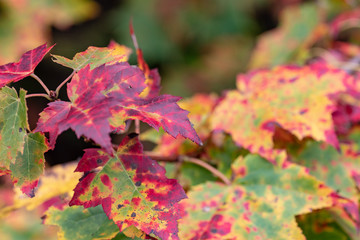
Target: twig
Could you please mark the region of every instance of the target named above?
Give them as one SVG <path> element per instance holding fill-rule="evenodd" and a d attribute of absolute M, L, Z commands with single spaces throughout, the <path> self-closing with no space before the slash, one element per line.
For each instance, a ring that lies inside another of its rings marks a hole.
<path fill-rule="evenodd" d="M 218 170 L 207 163 L 199 159 L 194 158 L 186 156 L 179 156 L 179 157 L 181 161 L 193 163 L 203 167 L 208 170 L 214 175 L 220 178 L 226 185 L 230 185 L 231 183 L 229 179 L 222 173 Z"/>
<path fill-rule="evenodd" d="M 72 78 L 76 71 L 74 70 L 61 84 L 57 87 L 55 91 L 56 95 L 56 98 L 59 94 L 59 92 L 63 85 L 65 84 Z"/>
<path fill-rule="evenodd" d="M 49 95 L 45 94 L 37 93 L 39 94 L 28 94 L 24 97 L 26 98 L 37 97 L 43 97 L 51 101 L 52 101 L 52 100 Z"/>
<path fill-rule="evenodd" d="M 33 73 L 30 75 L 32 77 L 40 83 L 40 84 L 49 96 L 50 92 L 50 91 L 44 83 L 38 76 Z"/>
<path fill-rule="evenodd" d="M 135 121 L 135 133 L 140 134 L 140 120 L 138 119 L 133 120 Z"/>
<path fill-rule="evenodd" d="M 173 156 L 163 156 L 155 154 L 151 152 L 146 151 L 143 153 L 148 156 L 154 160 L 160 161 L 175 162 L 189 162 L 200 166 L 208 170 L 214 175 L 222 180 L 226 185 L 230 185 L 231 183 L 229 179 L 222 173 L 218 170 L 207 163 L 199 159 L 183 155 L 177 156 L 179 157 Z"/>

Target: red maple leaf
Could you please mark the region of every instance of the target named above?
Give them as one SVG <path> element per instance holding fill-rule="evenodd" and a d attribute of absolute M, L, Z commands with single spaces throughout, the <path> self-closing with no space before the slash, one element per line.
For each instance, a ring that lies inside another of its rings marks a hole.
<path fill-rule="evenodd" d="M 2 87 L 9 83 L 18 81 L 32 74 L 36 67 L 47 53 L 51 50 L 54 45 L 48 48 L 46 44 L 44 44 L 23 54 L 19 61 L 15 63 L 10 63 L 0 66 L 0 87 Z"/>
<path fill-rule="evenodd" d="M 180 108 L 176 103 L 180 98 L 168 95 L 164 95 L 150 99 L 145 99 L 140 96 L 141 92 L 146 88 L 144 73 L 137 67 L 131 66 L 125 62 L 110 65 L 102 65 L 91 70 L 89 65 L 77 72 L 68 86 L 67 93 L 71 102 L 58 101 L 51 103 L 41 114 L 35 131 L 50 132 L 50 146 L 54 147 L 57 136 L 62 132 L 69 128 L 73 129 L 79 138 L 81 134 L 93 140 L 104 148 L 108 153 L 112 153 L 111 143 L 109 134 L 112 130 L 124 128 L 124 122 L 128 119 L 138 119 L 143 121 L 157 129 L 161 126 L 166 131 L 174 137 L 181 135 L 201 145 L 200 140 L 187 117 L 188 112 Z"/>
<path fill-rule="evenodd" d="M 82 178 L 74 190 L 74 195 L 69 205 L 82 205 L 86 208 L 90 207 L 94 207 L 101 204 L 107 216 L 116 223 L 121 231 L 127 227 L 133 225 L 148 234 L 154 234 L 162 239 L 178 239 L 178 231 L 177 222 L 183 214 L 178 202 L 186 197 L 185 193 L 180 184 L 174 179 L 168 179 L 165 175 L 165 169 L 156 162 L 143 154 L 143 148 L 138 138 L 133 135 L 125 138 L 119 146 L 116 154 L 113 158 L 106 153 L 99 149 L 86 149 L 83 157 L 80 161 L 76 171 L 89 172 L 87 171 L 97 169 L 97 172 L 90 172 Z"/>

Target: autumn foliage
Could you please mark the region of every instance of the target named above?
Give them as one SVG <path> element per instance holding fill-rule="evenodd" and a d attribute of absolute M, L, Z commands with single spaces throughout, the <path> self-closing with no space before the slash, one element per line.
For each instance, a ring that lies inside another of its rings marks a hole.
<path fill-rule="evenodd" d="M 91 47 L 70 59 L 52 54 L 53 62 L 74 70 L 56 90 L 50 90 L 34 72 L 35 68 L 52 49 L 45 44 L 23 54 L 19 61 L 0 66 L 0 175 L 9 175 L 20 197 L 0 210 L 2 216 L 19 208 L 40 209 L 44 225 L 55 225 L 59 239 L 220 239 L 359 239 L 360 223 L 359 209 L 360 167 L 360 131 L 359 127 L 360 91 L 358 65 L 346 64 L 359 57 L 360 47 L 350 42 L 336 40 L 340 31 L 360 17 L 359 9 L 345 13 L 330 21 L 320 18 L 310 23 L 304 15 L 318 11 L 312 4 L 286 10 L 279 28 L 262 36 L 257 43 L 248 71 L 237 76 L 235 89 L 229 89 L 220 96 L 213 94 L 197 94 L 187 99 L 160 93 L 160 77 L 157 70 L 149 68 L 138 45 L 131 25 L 130 32 L 135 46 L 138 65 L 129 65 L 130 48 L 112 41 L 107 47 Z M 44 153 L 56 147 L 57 137 L 70 128 L 77 136 L 93 143 L 93 148 L 84 149 L 84 154 L 79 161 L 70 165 L 45 169 Z M 50 102 L 41 113 L 35 129 L 29 129 L 26 99 L 31 97 L 46 97 Z M 29 81 L 31 76 L 43 86 L 46 94 L 30 94 L 24 89 L 16 90 L 11 84 L 20 81 Z M 325 41 L 328 51 L 316 56 L 314 49 Z M 69 101 L 59 100 L 59 92 L 65 85 Z M 306 33 L 297 35 L 292 32 L 298 25 L 305 26 Z M 151 142 L 156 146 L 150 151 L 144 149 L 143 142 Z M 120 144 L 113 144 L 113 135 L 124 136 Z M 141 122 L 153 128 L 145 132 L 140 131 Z M 279 49 L 279 41 L 289 44 Z M 288 16 L 298 16 L 295 22 Z M 135 133 L 129 132 L 133 123 Z"/>

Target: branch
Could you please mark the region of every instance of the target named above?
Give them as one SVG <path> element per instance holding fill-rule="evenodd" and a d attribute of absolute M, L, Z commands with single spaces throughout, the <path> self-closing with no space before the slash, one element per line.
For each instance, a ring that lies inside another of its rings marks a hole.
<path fill-rule="evenodd" d="M 179 157 L 173 156 L 163 156 L 146 151 L 143 153 L 148 156 L 154 160 L 160 161 L 175 162 L 189 162 L 200 166 L 208 170 L 215 176 L 221 179 L 226 185 L 230 185 L 231 183 L 229 179 L 222 173 L 218 170 L 207 163 L 199 159 L 183 155 L 177 156 Z"/>
<path fill-rule="evenodd" d="M 40 83 L 40 84 L 49 96 L 50 92 L 50 91 L 44 83 L 38 76 L 33 73 L 30 75 L 32 77 Z"/>
<path fill-rule="evenodd" d="M 74 69 L 73 71 L 61 84 L 57 87 L 55 91 L 56 97 L 59 95 L 59 92 L 63 85 L 66 83 L 72 78 L 76 71 Z"/>
<path fill-rule="evenodd" d="M 43 97 L 49 100 L 49 101 L 53 101 L 52 100 L 49 95 L 45 94 L 37 93 L 39 94 L 28 94 L 24 97 L 26 98 L 37 97 Z"/>
<path fill-rule="evenodd" d="M 203 167 L 208 170 L 216 176 L 220 178 L 226 185 L 230 185 L 231 183 L 229 179 L 222 173 L 218 170 L 207 163 L 199 159 L 194 158 L 186 156 L 179 156 L 180 160 L 186 162 L 190 162 L 198 165 Z"/>

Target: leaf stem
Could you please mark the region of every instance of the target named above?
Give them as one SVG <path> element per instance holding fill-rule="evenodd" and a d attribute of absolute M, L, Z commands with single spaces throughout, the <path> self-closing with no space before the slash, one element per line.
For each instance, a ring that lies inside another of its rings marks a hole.
<path fill-rule="evenodd" d="M 48 96 L 50 95 L 39 93 L 37 94 L 28 94 L 24 97 L 26 98 L 37 97 L 43 97 L 51 101 L 53 100 Z"/>
<path fill-rule="evenodd" d="M 72 78 L 76 71 L 74 69 L 73 71 L 61 84 L 57 87 L 55 91 L 56 97 L 59 95 L 59 92 L 63 85 L 65 84 Z"/>
<path fill-rule="evenodd" d="M 32 77 L 40 83 L 40 84 L 49 96 L 50 92 L 50 91 L 44 83 L 38 76 L 33 73 L 30 75 Z"/>
<path fill-rule="evenodd" d="M 133 120 L 135 121 L 135 132 L 136 134 L 140 134 L 140 120 L 138 119 Z"/>
<path fill-rule="evenodd" d="M 163 156 L 155 154 L 151 152 L 146 151 L 143 153 L 148 156 L 154 160 L 160 161 L 177 162 L 189 162 L 200 166 L 206 169 L 212 173 L 214 175 L 222 180 L 226 185 L 230 185 L 231 183 L 229 179 L 222 173 L 218 170 L 202 160 L 195 158 L 183 155 L 179 155 L 178 157 L 174 156 Z"/>

